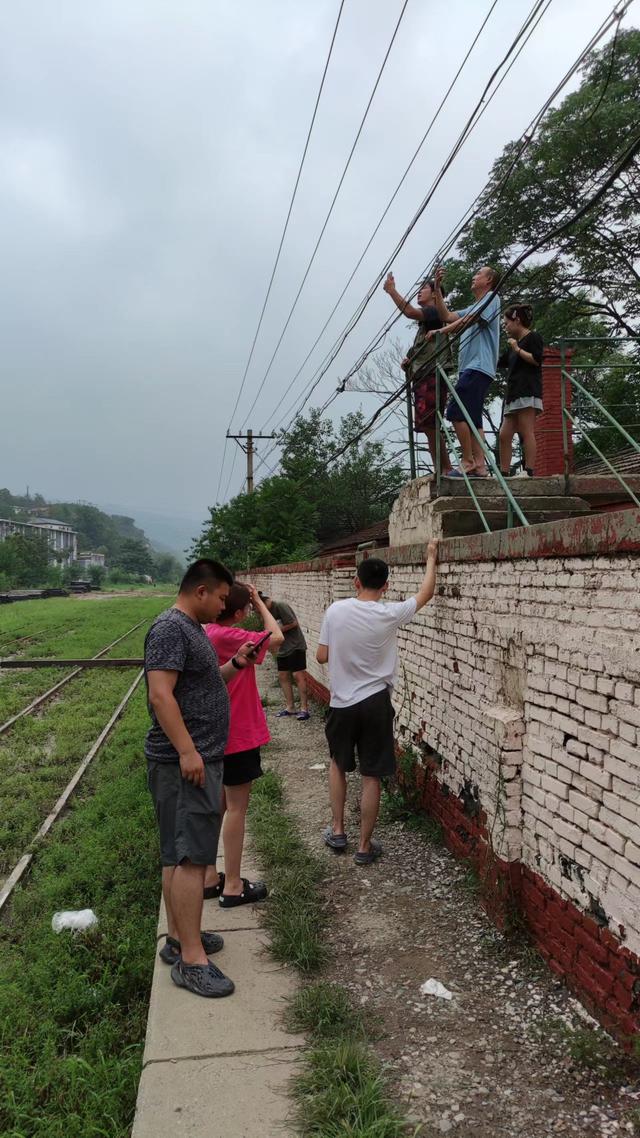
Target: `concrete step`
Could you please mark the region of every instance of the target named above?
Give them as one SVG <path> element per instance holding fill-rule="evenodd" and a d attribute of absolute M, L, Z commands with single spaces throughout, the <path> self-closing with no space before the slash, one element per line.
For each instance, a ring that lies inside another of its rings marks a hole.
<path fill-rule="evenodd" d="M 584 499 L 574 496 L 557 496 L 528 495 L 520 496 L 514 495 L 526 516 L 530 521 L 537 515 L 555 513 L 559 518 L 591 513 L 589 505 Z M 436 498 L 431 504 L 431 508 L 435 514 L 453 513 L 471 507 L 476 511 L 472 500 L 467 490 L 462 501 L 460 495 Z M 478 494 L 478 499 L 484 512 L 506 513 L 507 495 L 495 495 L 495 483 L 494 494 L 490 496 L 486 494 Z M 477 483 L 473 482 L 473 489 L 477 494 Z"/>
<path fill-rule="evenodd" d="M 464 536 L 485 532 L 481 519 L 473 504 L 452 511 L 439 513 L 438 526 L 441 536 L 445 538 L 449 537 Z M 566 511 L 554 509 L 533 512 L 525 509 L 525 515 L 531 525 L 535 525 L 562 520 L 570 516 L 580 516 L 575 514 L 568 515 Z M 492 531 L 507 529 L 507 510 L 484 510 L 484 503 L 483 510 L 487 523 Z M 520 526 L 518 519 L 514 515 L 513 526 Z"/>
<path fill-rule="evenodd" d="M 571 475 L 566 483 L 562 475 L 541 478 L 510 478 L 508 484 L 516 499 L 541 496 L 564 497 L 568 495 L 582 498 L 593 507 L 621 502 L 627 499 L 626 493 L 618 480 L 614 476 L 590 475 Z M 479 497 L 503 496 L 503 491 L 496 478 L 473 480 L 474 489 Z M 466 485 L 463 479 L 446 478 L 441 480 L 441 493 L 446 496 L 463 497 L 467 495 Z M 635 494 L 640 498 L 640 475 L 623 475 L 625 481 Z M 428 497 L 432 499 L 437 498 L 435 479 L 424 480 L 428 487 Z"/>

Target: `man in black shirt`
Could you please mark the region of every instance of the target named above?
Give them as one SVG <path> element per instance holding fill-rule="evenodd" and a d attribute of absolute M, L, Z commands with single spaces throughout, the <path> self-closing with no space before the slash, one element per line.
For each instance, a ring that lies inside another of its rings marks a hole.
<path fill-rule="evenodd" d="M 508 347 L 498 359 L 498 369 L 507 370 L 507 381 L 503 421 L 500 431 L 500 467 L 504 476 L 510 476 L 513 438 L 516 432 L 522 440 L 525 472 L 529 476 L 533 477 L 536 458 L 535 420 L 537 415 L 543 411 L 542 394 L 542 362 L 544 345 L 542 336 L 533 329 L 533 310 L 530 304 L 512 304 L 507 307 L 504 314 L 504 323 L 508 338 Z"/>
<path fill-rule="evenodd" d="M 245 643 L 231 660 L 220 669 L 215 652 L 201 625 L 215 621 L 224 606 L 233 578 L 229 570 L 216 561 L 201 558 L 186 571 L 176 604 L 153 621 L 145 641 L 145 670 L 151 726 L 145 740 L 148 777 L 160 833 L 163 890 L 169 933 L 160 954 L 165 962 L 173 965 L 171 975 L 176 984 L 200 996 L 215 997 L 230 995 L 234 989 L 232 981 L 210 963 L 208 956 L 224 947 L 220 935 L 201 931 L 205 866 L 215 864 L 220 826 L 223 758 L 228 733 L 229 703 L 226 685 L 239 670 L 252 665 L 253 643 Z"/>
<path fill-rule="evenodd" d="M 411 383 L 413 394 L 416 432 L 423 431 L 426 436 L 434 471 L 436 467 L 436 440 L 438 428 L 436 409 L 436 378 L 435 374 L 437 349 L 433 338 L 427 340 L 427 333 L 443 328 L 443 323 L 434 304 L 434 281 L 424 281 L 417 295 L 417 307 L 406 301 L 396 289 L 393 273 L 389 273 L 383 287 L 401 312 L 409 318 L 418 322 L 418 329 L 413 343 L 401 365 Z M 444 434 L 440 431 L 440 461 L 442 474 L 446 476 L 452 469 L 448 454 Z M 443 415 L 449 394 L 445 382 L 440 379 L 440 414 Z M 448 339 L 440 350 L 445 354 L 439 360 L 447 371 L 451 361 Z"/>

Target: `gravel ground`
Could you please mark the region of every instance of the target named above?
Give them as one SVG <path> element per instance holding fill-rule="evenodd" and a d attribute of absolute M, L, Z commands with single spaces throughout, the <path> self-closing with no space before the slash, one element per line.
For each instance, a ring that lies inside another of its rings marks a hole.
<path fill-rule="evenodd" d="M 569 1056 L 566 1033 L 578 1031 L 577 1041 L 593 1039 L 594 1022 L 525 945 L 507 940 L 494 929 L 470 886 L 469 875 L 445 848 L 431 845 L 401 822 L 382 824 L 377 831 L 386 853 L 374 867 L 357 868 L 352 861 L 358 828 L 358 777 L 350 779 L 347 830 L 351 837 L 348 854 L 338 856 L 323 846 L 320 834 L 329 819 L 326 767 L 328 762 L 321 708 L 312 705 L 312 719 L 308 723 L 273 718 L 281 703 L 274 669 L 262 670 L 263 689 L 274 745 L 265 751 L 266 761 L 284 779 L 288 805 L 310 847 L 320 852 L 326 866 L 327 934 L 331 949 L 331 976 L 348 990 L 353 1000 L 372 1012 L 373 1046 L 385 1065 L 397 1099 L 421 1138 L 468 1135 L 478 1138 L 541 1138 L 560 1134 L 570 1138 L 607 1138 L 614 1135 L 640 1135 L 640 1082 L 630 1072 L 621 1050 L 601 1032 L 596 1035 L 608 1056 L 610 1072 L 605 1078 Z M 431 977 L 440 981 L 454 996 L 450 1001 L 420 994 L 420 985 Z M 323 770 L 309 769 L 324 762 Z"/>

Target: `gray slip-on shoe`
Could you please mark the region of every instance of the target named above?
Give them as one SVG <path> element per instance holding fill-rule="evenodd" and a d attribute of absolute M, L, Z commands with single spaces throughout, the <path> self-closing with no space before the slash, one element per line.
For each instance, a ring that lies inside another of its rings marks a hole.
<path fill-rule="evenodd" d="M 171 972 L 171 978 L 176 985 L 185 989 L 196 995 L 208 998 L 218 998 L 231 995 L 234 991 L 235 987 L 234 983 L 221 972 L 217 967 L 210 963 L 206 965 L 186 965 L 179 959 L 173 966 Z"/>
<path fill-rule="evenodd" d="M 384 853 L 383 848 L 380 843 L 371 840 L 369 852 L 356 852 L 354 856 L 354 861 L 356 865 L 364 866 L 369 865 L 376 861 Z"/>
<path fill-rule="evenodd" d="M 337 852 L 344 852 L 346 849 L 348 840 L 346 834 L 334 834 L 331 824 L 324 829 L 323 834 L 323 839 L 325 844 Z"/>

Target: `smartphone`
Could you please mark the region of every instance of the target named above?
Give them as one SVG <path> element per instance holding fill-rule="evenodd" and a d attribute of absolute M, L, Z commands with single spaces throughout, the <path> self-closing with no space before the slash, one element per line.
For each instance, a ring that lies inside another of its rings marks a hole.
<path fill-rule="evenodd" d="M 251 649 L 249 654 L 253 656 L 257 655 L 260 649 L 271 636 L 273 634 L 269 631 L 256 642 Z"/>

